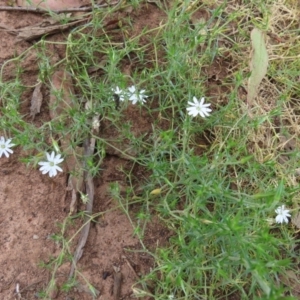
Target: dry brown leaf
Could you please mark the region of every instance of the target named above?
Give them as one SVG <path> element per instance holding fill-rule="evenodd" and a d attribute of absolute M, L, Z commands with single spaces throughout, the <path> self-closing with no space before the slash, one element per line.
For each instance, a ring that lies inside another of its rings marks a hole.
<path fill-rule="evenodd" d="M 60 119 L 60 121 L 64 122 L 65 126 L 71 126 L 68 112 L 70 108 L 74 107 L 76 105 L 72 101 L 72 95 L 75 95 L 73 85 L 72 78 L 70 74 L 64 70 L 58 70 L 52 75 L 51 82 L 51 89 L 49 105 L 50 115 L 51 119 Z M 80 161 L 80 157 L 82 157 L 83 152 L 83 148 L 79 147 L 73 148 L 72 145 L 71 136 L 68 134 L 62 138 L 61 142 L 61 146 L 66 156 L 66 162 L 69 172 L 71 173 L 70 177 L 72 185 L 71 188 L 79 192 L 82 188 L 83 182 L 83 176 L 82 165 Z"/>
<path fill-rule="evenodd" d="M 43 95 L 41 91 L 42 83 L 40 82 L 35 88 L 33 92 L 32 98 L 31 99 L 30 116 L 34 119 L 36 114 L 41 112 L 40 111 L 41 105 L 42 105 Z"/>
<path fill-rule="evenodd" d="M 268 64 L 268 56 L 266 47 L 264 34 L 258 29 L 254 28 L 251 33 L 252 50 L 251 57 L 250 68 L 251 74 L 248 80 L 248 90 L 247 101 L 248 105 L 251 105 L 254 99 L 257 95 L 259 86 L 262 80 L 265 76 L 267 72 Z"/>
<path fill-rule="evenodd" d="M 84 174 L 81 162 L 79 160 L 83 155 L 83 147 L 77 147 L 73 150 L 71 150 L 69 141 L 64 139 L 61 143 L 61 145 L 63 149 L 66 156 L 66 163 L 69 170 L 71 172 L 67 189 L 70 190 L 74 189 L 77 191 L 81 191 L 83 186 L 83 180 Z"/>
<path fill-rule="evenodd" d="M 279 140 L 281 144 L 281 148 L 288 152 L 295 150 L 296 150 L 297 146 L 297 143 L 295 138 L 291 137 L 287 137 L 283 135 L 280 135 L 279 138 Z"/>
<path fill-rule="evenodd" d="M 298 213 L 292 216 L 291 221 L 299 230 L 300 228 L 300 214 L 298 211 Z"/>
<path fill-rule="evenodd" d="M 296 176 L 300 176 L 300 168 L 296 168 L 295 170 L 295 174 Z"/>
<path fill-rule="evenodd" d="M 72 101 L 72 95 L 74 95 L 74 90 L 73 85 L 72 78 L 70 74 L 64 70 L 58 70 L 52 75 L 51 82 L 50 103 L 49 101 L 50 111 L 50 115 L 51 119 L 68 115 L 67 111 L 73 106 Z"/>
<path fill-rule="evenodd" d="M 278 158 L 278 162 L 281 164 L 286 164 L 288 161 L 289 163 L 290 158 L 289 156 L 291 152 L 295 151 L 298 147 L 297 146 L 297 142 L 295 137 L 288 136 L 288 137 L 284 135 L 279 135 L 279 139 L 280 143 L 279 147 L 280 149 L 285 151 L 287 153 L 282 153 Z M 296 168 L 295 171 L 295 176 L 299 176 L 299 169 Z"/>
<path fill-rule="evenodd" d="M 69 212 L 71 215 L 77 212 L 77 192 L 83 190 L 84 180 L 84 171 L 82 167 L 82 164 L 75 156 L 81 155 L 79 157 L 80 159 L 83 155 L 83 148 L 81 147 L 76 147 L 75 151 L 69 151 L 71 150 L 68 146 L 68 141 L 63 140 L 61 144 L 61 145 L 64 150 L 65 155 L 66 153 L 66 163 L 69 171 L 71 172 L 68 181 L 68 185 L 66 190 L 72 192 L 70 207 Z M 68 153 L 65 152 L 68 151 Z"/>
<path fill-rule="evenodd" d="M 300 290 L 299 286 L 300 282 L 299 278 L 296 273 L 292 270 L 287 270 L 285 273 L 280 276 L 280 278 L 281 282 L 288 286 L 292 289 L 293 294 L 295 297 L 300 296 Z"/>
<path fill-rule="evenodd" d="M 58 295 L 59 292 L 58 289 L 56 282 L 54 282 L 50 288 L 49 293 L 50 300 L 51 299 L 56 299 Z"/>

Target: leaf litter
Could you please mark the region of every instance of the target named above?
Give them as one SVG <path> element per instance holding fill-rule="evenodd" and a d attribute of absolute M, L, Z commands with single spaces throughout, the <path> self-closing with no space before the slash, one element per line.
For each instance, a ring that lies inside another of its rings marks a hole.
<path fill-rule="evenodd" d="M 248 80 L 248 89 L 247 102 L 250 107 L 252 106 L 254 100 L 258 93 L 260 84 L 262 80 L 265 76 L 267 72 L 268 64 L 268 55 L 265 42 L 265 36 L 263 32 L 256 28 L 254 28 L 251 33 L 252 50 L 250 60 L 250 68 L 251 74 Z"/>
<path fill-rule="evenodd" d="M 259 73 L 259 77 L 257 74 L 257 78 L 256 76 L 255 81 L 252 77 L 252 82 L 256 83 L 250 88 L 252 88 L 251 93 L 252 91 L 251 101 L 252 101 L 254 100 L 258 93 L 259 88 L 263 78 L 264 78 L 265 74 L 263 77 L 262 74 L 265 73 L 261 71 L 263 70 L 259 70 L 258 75 Z M 253 64 L 253 67 L 252 72 L 255 68 L 254 65 L 256 64 Z M 258 80 L 261 75 L 262 77 L 262 79 Z M 250 85 L 251 84 L 249 84 L 248 89 Z M 249 80 L 251 78 L 250 76 Z M 259 61 L 258 59 L 257 61 Z M 251 102 L 249 102 L 251 103 L 253 102 Z"/>
<path fill-rule="evenodd" d="M 43 95 L 41 90 L 42 86 L 42 82 L 38 83 L 33 92 L 31 100 L 30 115 L 31 117 L 32 115 L 32 119 L 34 119 L 36 114 L 40 113 L 40 111 L 43 99 Z"/>
<path fill-rule="evenodd" d="M 5 275 L 8 280 L 15 278 L 20 282 L 20 293 L 23 298 L 29 299 L 33 298 L 33 293 L 45 288 L 44 283 L 48 280 L 37 266 L 36 258 L 47 262 L 49 255 L 56 257 L 59 253 L 59 246 L 51 241 L 46 237 L 57 231 L 55 224 L 66 217 L 64 200 L 65 196 L 65 172 L 50 181 L 46 178 L 41 177 L 38 171 L 30 170 L 30 177 L 26 172 L 26 167 L 19 164 L 17 160 L 13 162 L 18 174 L 13 174 L 4 177 L 0 184 L 1 189 L 5 188 L 8 193 L 0 194 L 3 213 L 14 211 L 13 218 L 14 222 L 8 224 L 4 220 L 6 234 L 18 236 L 19 242 L 18 247 L 12 247 L 8 244 L 10 255 L 6 257 L 7 251 L 2 252 L 5 263 L 23 270 L 20 274 L 15 274 L 13 269 L 6 269 Z M 120 211 L 115 209 L 115 205 L 109 197 L 108 192 L 110 182 L 117 182 L 127 187 L 125 175 L 117 170 L 131 167 L 131 163 L 114 154 L 106 159 L 95 189 L 96 204 L 95 211 L 105 211 L 105 225 L 100 225 L 104 222 L 93 222 L 90 232 L 91 236 L 85 245 L 81 244 L 75 259 L 79 261 L 83 248 L 84 254 L 79 264 L 85 268 L 80 270 L 92 284 L 101 290 L 101 295 L 110 299 L 110 292 L 115 283 L 111 275 L 104 281 L 98 276 L 91 276 L 92 272 L 97 273 L 104 271 L 113 274 L 112 265 L 117 266 L 123 279 L 121 293 L 123 297 L 128 298 L 132 293 L 132 286 L 137 279 L 132 274 L 132 270 L 127 265 L 122 256 L 126 249 L 141 249 L 137 238 L 133 236 L 132 227 L 126 216 Z M 50 119 L 54 122 L 60 122 L 66 126 L 72 126 L 72 120 L 68 114 L 68 110 L 76 105 L 72 99 L 74 94 L 72 78 L 63 69 L 55 71 L 50 81 L 50 100 L 47 93 L 42 94 L 42 90 L 47 88 L 46 85 L 37 88 L 31 96 L 22 102 L 22 112 L 26 113 L 30 109 L 35 124 L 46 122 Z M 145 255 L 126 253 L 135 266 L 139 266 L 139 274 L 146 274 L 153 265 L 153 261 L 150 257 L 148 262 L 144 261 Z M 50 291 L 53 298 L 66 299 L 61 289 L 62 281 L 68 272 L 63 264 L 59 269 L 56 285 L 58 293 Z M 139 115 L 138 109 L 134 108 L 136 126 L 132 132 L 148 132 L 152 125 Z M 62 137 L 52 137 L 61 147 L 68 146 L 63 144 L 70 144 L 70 137 L 66 136 Z M 26 77 L 28 86 L 34 86 L 37 74 L 35 70 L 35 74 L 27 72 Z M 24 200 L 24 194 L 31 202 L 23 201 L 16 203 L 19 210 L 15 207 L 13 202 L 6 203 L 6 197 Z M 33 244 L 28 242 L 26 236 L 33 237 L 38 227 L 40 238 Z M 77 291 L 71 291 L 68 295 L 76 295 L 82 291 L 87 294 L 87 289 L 81 289 L 82 285 L 79 281 Z M 158 232 L 155 235 L 155 245 L 165 237 Z M 38 39 L 35 31 L 32 35 L 29 29 L 28 34 L 29 40 Z M 8 29 L 11 23 L 4 18 L 0 20 Z M 82 300 L 90 299 L 91 295 L 79 294 Z M 4 37 L 14 39 L 7 31 L 3 31 Z M 66 160 L 69 169 L 76 164 Z M 155 19 L 157 11 L 153 6 L 149 12 L 153 11 Z M 12 183 L 19 186 L 21 191 L 12 187 Z M 4 297 L 8 298 L 12 296 L 8 290 Z M 21 224 L 25 231 L 20 231 L 17 224 Z M 79 220 L 73 219 L 76 224 L 83 225 Z M 113 135 L 108 129 L 106 133 L 109 137 Z M 75 150 L 79 158 L 83 155 Z M 47 109 L 41 109 L 43 105 L 47 105 Z M 0 267 L 5 268 L 3 264 L 0 260 Z M 34 288 L 26 290 L 33 284 Z M 78 173 L 74 169 L 70 173 Z M 61 36 L 62 42 L 66 38 Z M 36 278 L 43 279 L 36 282 Z M 26 45 L 25 39 L 21 42 Z M 38 190 L 32 187 L 39 186 Z M 0 47 L 0 51 L 6 51 Z M 113 243 L 113 251 L 110 250 Z M 75 183 L 76 189 L 79 184 Z M 5 172 L 6 168 L 0 170 Z M 159 228 L 158 223 L 155 229 Z M 30 227 L 30 223 L 35 225 Z M 27 249 L 26 254 L 23 249 Z M 29 20 L 26 24 L 30 24 Z"/>

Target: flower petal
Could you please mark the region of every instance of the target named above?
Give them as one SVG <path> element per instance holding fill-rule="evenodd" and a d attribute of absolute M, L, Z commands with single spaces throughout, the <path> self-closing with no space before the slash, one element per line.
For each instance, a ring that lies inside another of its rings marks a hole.
<path fill-rule="evenodd" d="M 135 93 L 136 90 L 135 85 L 134 87 L 133 85 L 128 88 L 128 89 L 130 93 Z"/>
<path fill-rule="evenodd" d="M 51 156 L 51 161 L 54 161 L 56 155 L 54 151 L 52 151 Z"/>
<path fill-rule="evenodd" d="M 49 165 L 45 165 L 41 166 L 39 170 L 43 171 L 44 170 L 48 170 L 49 169 Z"/>
<path fill-rule="evenodd" d="M 58 156 L 57 154 L 53 160 L 54 164 L 58 164 L 62 162 L 62 161 L 65 159 L 61 158 L 61 154 L 58 154 Z"/>
<path fill-rule="evenodd" d="M 51 157 L 50 153 L 46 152 L 47 160 L 50 161 L 51 159 Z"/>
<path fill-rule="evenodd" d="M 56 165 L 55 167 L 56 169 L 57 170 L 61 172 L 63 172 L 63 169 L 60 167 Z"/>
<path fill-rule="evenodd" d="M 55 167 L 52 167 L 49 172 L 49 176 L 52 177 L 57 175 L 57 172 Z"/>
<path fill-rule="evenodd" d="M 206 117 L 203 111 L 199 111 L 200 116 L 204 118 Z"/>
<path fill-rule="evenodd" d="M 45 174 L 49 172 L 49 169 L 45 169 L 41 170 L 43 175 L 44 174 Z"/>
<path fill-rule="evenodd" d="M 275 219 L 276 223 L 282 223 L 283 222 L 282 215 L 277 215 Z"/>

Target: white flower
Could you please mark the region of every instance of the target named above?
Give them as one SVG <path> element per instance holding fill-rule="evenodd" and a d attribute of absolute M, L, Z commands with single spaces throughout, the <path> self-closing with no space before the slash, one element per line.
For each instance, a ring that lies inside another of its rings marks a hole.
<path fill-rule="evenodd" d="M 11 144 L 11 139 L 9 139 L 5 141 L 5 139 L 2 135 L 0 138 L 0 156 L 1 158 L 3 154 L 8 158 L 10 154 L 14 153 L 13 152 L 10 148 L 14 146 L 14 144 Z"/>
<path fill-rule="evenodd" d="M 49 172 L 49 176 L 52 177 L 57 175 L 57 171 L 58 171 L 62 172 L 63 170 L 57 165 L 63 161 L 60 154 L 55 155 L 55 153 L 53 150 L 50 156 L 50 154 L 46 152 L 47 158 L 48 161 L 44 162 L 39 162 L 38 164 L 42 166 L 39 170 L 42 171 L 42 174 L 45 174 Z"/>
<path fill-rule="evenodd" d="M 285 205 L 281 205 L 283 206 L 278 207 L 275 211 L 277 215 L 275 219 L 276 223 L 287 223 L 289 222 L 288 217 L 291 217 L 290 213 L 289 215 L 289 210 L 285 209 Z"/>
<path fill-rule="evenodd" d="M 145 90 L 142 90 L 139 92 L 138 93 L 135 86 L 132 86 L 128 88 L 129 94 L 129 100 L 132 101 L 132 104 L 136 104 L 137 102 L 141 102 L 142 104 L 146 102 L 145 98 L 149 97 L 143 93 L 145 93 Z"/>
<path fill-rule="evenodd" d="M 189 100 L 188 104 L 191 105 L 187 108 L 188 114 L 194 117 L 198 115 L 198 113 L 201 117 L 205 118 L 207 116 L 209 116 L 212 109 L 208 108 L 211 104 L 210 103 L 204 104 L 204 102 L 205 100 L 203 96 L 200 101 L 195 97 L 193 97 L 193 101 L 195 102 L 190 102 Z"/>
<path fill-rule="evenodd" d="M 122 90 L 117 86 L 116 88 L 112 88 L 112 90 L 113 94 L 118 96 L 120 101 L 124 101 L 125 100 L 126 92 Z"/>

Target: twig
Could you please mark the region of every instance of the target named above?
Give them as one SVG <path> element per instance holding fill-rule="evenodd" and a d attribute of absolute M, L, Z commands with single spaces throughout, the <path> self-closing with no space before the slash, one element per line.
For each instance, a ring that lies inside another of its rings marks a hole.
<path fill-rule="evenodd" d="M 134 275 L 136 280 L 139 281 L 140 279 L 140 277 L 138 276 L 136 272 L 132 266 L 130 262 L 125 255 L 122 255 L 122 258 L 125 259 L 126 262 L 128 266 L 131 270 Z M 141 287 L 141 290 L 146 291 L 149 295 L 150 293 L 147 287 L 143 287 L 140 283 L 137 285 Z M 149 300 L 149 298 L 144 298 L 145 300 Z"/>
<path fill-rule="evenodd" d="M 129 267 L 137 280 L 139 280 L 140 279 L 138 275 L 137 274 L 129 261 L 125 255 L 122 255 L 122 258 L 125 259 L 126 262 Z"/>
<path fill-rule="evenodd" d="M 33 283 L 27 286 L 20 290 L 19 289 L 19 294 L 27 290 L 31 287 L 42 282 L 44 280 L 40 280 L 38 281 Z M 11 297 L 7 299 L 9 300 L 13 300 L 14 297 L 15 300 L 15 295 L 14 295 Z"/>
<path fill-rule="evenodd" d="M 88 201 L 86 205 L 86 214 L 84 220 L 84 225 L 82 229 L 80 238 L 76 249 L 74 255 L 69 275 L 69 280 L 73 277 L 76 266 L 77 263 L 82 256 L 84 247 L 86 243 L 88 236 L 90 227 L 94 196 L 94 185 L 93 178 L 90 172 L 86 171 L 84 175 L 85 181 L 85 186 L 86 192 L 88 196 Z M 95 147 L 96 141 L 95 137 L 89 137 L 85 139 L 84 144 L 85 167 L 87 167 L 87 159 L 93 155 Z M 95 115 L 93 118 L 92 135 L 99 132 L 99 125 L 100 127 L 99 119 L 99 115 Z M 91 102 L 87 102 L 85 106 L 86 109 L 90 109 Z"/>
<path fill-rule="evenodd" d="M 59 10 L 51 10 L 42 8 L 34 7 L 20 7 L 4 6 L 0 6 L 0 11 L 17 11 L 26 12 L 37 13 L 42 14 L 51 12 L 54 13 L 58 14 L 62 13 L 79 12 L 89 12 L 93 10 L 93 9 L 97 9 L 111 6 L 119 4 L 121 0 L 118 1 L 113 3 L 107 3 L 100 5 L 89 6 L 76 8 L 71 8 Z"/>
<path fill-rule="evenodd" d="M 58 32 L 61 32 L 77 25 L 89 19 L 90 18 L 82 18 L 84 19 L 77 20 L 67 24 L 54 25 L 58 22 L 53 20 L 49 21 L 51 25 L 45 27 L 41 26 L 45 23 L 43 22 L 42 22 L 34 26 L 31 26 L 25 27 L 21 29 L 12 29 L 5 26 L 0 23 L 0 31 L 6 31 L 11 34 L 16 35 L 17 35 L 17 42 L 24 41 L 29 41 L 37 39 L 42 36 L 45 35 L 49 35 L 54 34 Z"/>
<path fill-rule="evenodd" d="M 80 238 L 77 247 L 75 251 L 73 260 L 71 268 L 69 275 L 69 280 L 73 277 L 77 262 L 79 261 L 82 256 L 83 252 L 83 249 L 86 243 L 88 237 L 93 206 L 94 194 L 94 187 L 93 178 L 90 173 L 91 172 L 87 172 L 85 177 L 86 191 L 89 200 L 88 201 L 86 205 L 86 214 L 84 220 L 84 224 L 85 224 L 82 229 Z M 84 141 L 84 154 L 86 158 L 90 157 L 93 154 L 95 145 L 93 139 L 89 139 L 89 138 Z"/>
<path fill-rule="evenodd" d="M 121 288 L 122 280 L 122 276 L 121 272 L 117 272 L 119 273 L 115 273 L 114 276 L 113 294 L 113 296 L 114 300 L 119 300 L 120 298 Z"/>
<path fill-rule="evenodd" d="M 8 27 L 7 27 L 4 25 L 0 23 L 0 30 L 2 31 L 6 31 L 14 35 L 17 35 L 18 34 L 18 30 L 12 29 Z"/>

